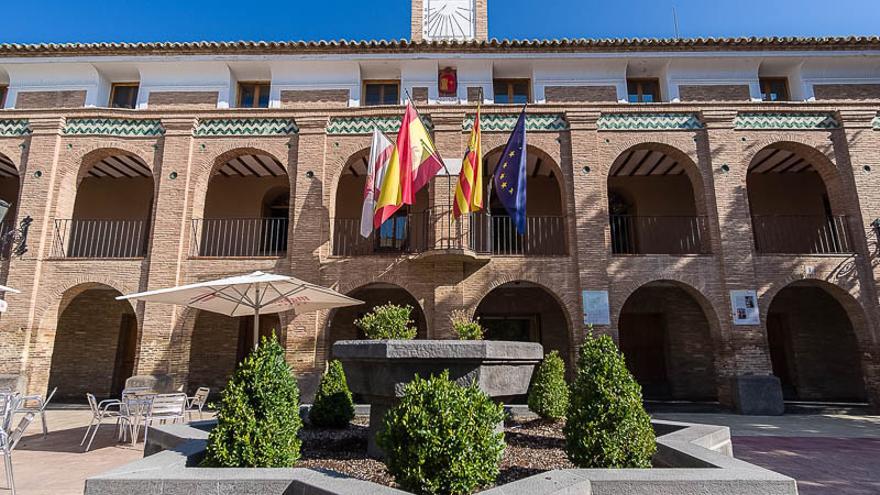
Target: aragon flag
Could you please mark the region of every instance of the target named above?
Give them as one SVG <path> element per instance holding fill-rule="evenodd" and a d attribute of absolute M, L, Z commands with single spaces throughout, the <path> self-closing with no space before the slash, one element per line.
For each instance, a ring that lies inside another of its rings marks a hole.
<path fill-rule="evenodd" d="M 468 145 L 462 162 L 462 166 L 454 197 L 453 212 L 456 219 L 467 213 L 480 211 L 483 207 L 483 171 L 481 143 L 480 108 L 478 107 Z"/>
<path fill-rule="evenodd" d="M 409 103 L 406 109 L 387 171 L 381 186 L 374 217 L 374 227 L 378 228 L 405 204 L 414 205 L 416 193 L 424 187 L 443 167 L 443 162 L 414 107 Z"/>

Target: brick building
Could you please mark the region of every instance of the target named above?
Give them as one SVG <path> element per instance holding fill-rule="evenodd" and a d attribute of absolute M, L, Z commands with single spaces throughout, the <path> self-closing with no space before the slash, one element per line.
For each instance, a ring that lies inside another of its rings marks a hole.
<path fill-rule="evenodd" d="M 289 273 L 367 301 L 368 306 L 301 316 L 268 316 L 261 329 L 277 329 L 305 390 L 312 389 L 334 341 L 359 336 L 351 321 L 371 306 L 391 301 L 413 305 L 420 338 L 452 338 L 448 314 L 461 307 L 480 317 L 493 338 L 535 340 L 560 351 L 570 365 L 589 325 L 616 338 L 650 399 L 712 400 L 753 411 L 779 388 L 789 400 L 880 402 L 880 309 L 878 305 L 878 232 L 873 223 L 880 213 L 880 38 L 488 41 L 486 0 L 414 0 L 412 41 L 347 42 L 0 45 L 0 198 L 10 203 L 4 233 L 30 218 L 24 254 L 13 253 L 23 242 L 4 242 L 1 283 L 20 289 L 0 319 L 0 373 L 33 393 L 58 385 L 60 397 L 82 401 L 82 394 L 115 395 L 129 375 L 169 374 L 179 386 L 220 388 L 247 347 L 253 328 L 242 320 L 161 305 L 115 302 L 117 295 L 258 270 Z M 418 105 L 450 169 L 369 240 L 358 236 L 358 223 L 370 134 L 376 126 L 393 137 L 408 93 Z M 449 194 L 481 99 L 486 169 L 493 170 L 522 104 L 529 102 L 528 233 L 519 238 L 498 204 L 462 223 L 449 222 Z M 448 8 L 464 12 L 459 23 L 444 21 Z M 438 84 L 442 75 L 453 76 L 455 88 Z"/>

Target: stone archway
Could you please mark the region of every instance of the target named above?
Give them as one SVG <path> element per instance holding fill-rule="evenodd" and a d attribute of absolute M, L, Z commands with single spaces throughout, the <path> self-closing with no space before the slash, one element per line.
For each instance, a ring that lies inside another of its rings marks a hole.
<path fill-rule="evenodd" d="M 846 201 L 842 196 L 839 174 L 827 158 L 817 150 L 801 143 L 779 142 L 768 145 L 756 153 L 749 165 L 746 184 L 756 252 L 762 253 L 809 254 L 848 253 L 854 250 L 848 227 Z"/>
<path fill-rule="evenodd" d="M 91 284 L 85 288 L 79 286 L 69 289 L 62 298 L 62 307 L 59 311 L 49 373 L 49 390 L 58 386 L 57 398 L 61 400 L 83 401 L 86 393 L 91 393 L 100 398 L 118 397 L 124 387 L 125 380 L 133 375 L 138 337 L 138 320 L 131 304 L 126 301 L 116 301 L 116 297 L 122 295 L 118 290 L 103 285 Z"/>
<path fill-rule="evenodd" d="M 365 338 L 362 332 L 353 322 L 371 311 L 375 307 L 389 303 L 412 307 L 412 319 L 417 329 L 417 338 L 422 339 L 427 338 L 427 322 L 423 308 L 412 294 L 404 288 L 390 283 L 373 283 L 353 290 L 347 293 L 348 296 L 364 301 L 363 305 L 341 308 L 334 310 L 328 319 L 328 328 L 326 334 L 326 347 L 328 355 L 332 355 L 332 346 L 334 342 L 344 340 L 356 340 Z"/>
<path fill-rule="evenodd" d="M 199 387 L 209 387 L 213 393 L 223 389 L 239 363 L 251 352 L 253 345 L 254 318 L 252 316 L 232 317 L 206 311 L 197 311 L 191 335 L 187 383 L 187 392 L 192 393 Z M 284 347 L 287 339 L 278 314 L 260 315 L 260 337 L 270 337 L 274 331 L 280 344 Z"/>
<path fill-rule="evenodd" d="M 619 255 L 636 254 L 703 254 L 710 251 L 709 226 L 705 202 L 701 200 L 703 188 L 699 168 L 688 155 L 672 146 L 656 143 L 642 143 L 623 151 L 615 160 L 610 168 L 607 181 L 612 252 Z"/>
<path fill-rule="evenodd" d="M 490 340 L 505 340 L 542 343 L 545 353 L 556 350 L 565 361 L 568 369 L 573 370 L 571 342 L 571 329 L 565 308 L 556 295 L 543 286 L 528 281 L 513 281 L 499 286 L 491 291 L 481 300 L 475 312 L 475 316 L 486 330 L 485 339 Z"/>
<path fill-rule="evenodd" d="M 715 367 L 715 347 L 713 343 L 710 317 L 696 298 L 696 291 L 688 290 L 679 282 L 667 281 L 655 281 L 641 286 L 628 297 L 622 308 L 618 322 L 619 345 L 635 378 L 643 388 L 643 395 L 646 399 L 712 401 L 718 399 L 718 385 Z"/>
<path fill-rule="evenodd" d="M 773 371 L 782 383 L 784 397 L 788 400 L 864 402 L 868 400 L 862 368 L 862 358 L 852 316 L 847 309 L 829 290 L 825 285 L 807 281 L 797 281 L 783 288 L 772 298 L 767 313 L 767 335 Z"/>

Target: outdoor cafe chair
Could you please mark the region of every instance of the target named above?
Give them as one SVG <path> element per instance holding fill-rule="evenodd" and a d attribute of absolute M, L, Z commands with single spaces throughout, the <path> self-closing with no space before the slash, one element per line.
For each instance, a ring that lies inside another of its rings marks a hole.
<path fill-rule="evenodd" d="M 13 451 L 26 430 L 34 418 L 34 413 L 27 413 L 21 420 L 13 432 L 7 432 L 4 430 L 0 430 L 0 454 L 4 459 L 6 477 L 7 483 L 12 495 L 15 495 L 15 490 L 12 461 L 11 456 Z"/>
<path fill-rule="evenodd" d="M 198 412 L 199 420 L 203 419 L 203 409 L 206 403 L 210 393 L 210 389 L 206 387 L 199 387 L 194 396 L 187 398 L 187 411 L 189 415 L 189 420 L 192 421 L 192 416 L 193 412 Z"/>
<path fill-rule="evenodd" d="M 45 414 L 45 410 L 57 391 L 57 387 L 55 387 L 44 400 L 41 395 L 22 396 L 19 400 L 18 405 L 11 414 L 26 413 L 31 412 L 35 414 L 39 414 L 41 418 L 43 437 L 44 439 L 48 434 L 48 428 Z"/>
<path fill-rule="evenodd" d="M 14 412 L 16 409 L 20 400 L 18 394 L 9 392 L 11 393 L 0 393 L 0 431 L 8 432 L 10 428 Z"/>
<path fill-rule="evenodd" d="M 183 393 L 176 393 L 172 394 L 163 394 L 157 395 L 153 398 L 149 411 L 144 418 L 144 443 L 146 446 L 149 427 L 156 422 L 163 424 L 167 422 L 176 423 L 185 421 L 186 410 L 187 406 L 187 396 Z"/>
<path fill-rule="evenodd" d="M 138 435 L 141 421 L 146 425 L 146 420 L 152 408 L 152 404 L 157 394 L 151 391 L 146 387 L 137 387 L 124 390 L 122 394 L 122 402 L 124 406 L 124 411 L 127 416 L 131 435 L 132 445 L 135 446 Z"/>
<path fill-rule="evenodd" d="M 80 445 L 84 444 L 91 430 L 91 437 L 85 450 L 88 453 L 98 430 L 104 420 L 116 420 L 117 430 L 117 436 L 121 437 L 126 426 L 131 427 L 130 420 L 123 402 L 116 399 L 109 399 L 98 402 L 93 394 L 87 393 L 86 395 L 92 415 L 89 425 L 85 433 Z"/>

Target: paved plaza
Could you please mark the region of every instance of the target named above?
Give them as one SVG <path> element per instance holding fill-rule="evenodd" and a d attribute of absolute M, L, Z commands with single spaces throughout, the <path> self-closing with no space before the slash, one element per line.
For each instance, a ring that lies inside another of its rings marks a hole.
<path fill-rule="evenodd" d="M 880 416 L 835 416 L 789 415 L 781 417 L 752 417 L 722 414 L 656 414 L 655 418 L 696 423 L 727 425 L 732 429 L 735 456 L 739 458 L 796 478 L 802 495 L 828 494 L 863 495 L 880 493 Z M 79 444 L 89 419 L 89 413 L 84 410 L 52 410 L 47 413 L 51 433 L 46 440 L 41 437 L 39 419 L 35 422 L 14 453 L 14 466 L 19 495 L 78 495 L 82 493 L 85 478 L 141 458 L 143 445 L 117 444 L 113 425 L 107 424 L 101 428 L 90 452 L 84 453 Z M 9 491 L 0 489 L 0 495 Z"/>

